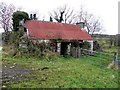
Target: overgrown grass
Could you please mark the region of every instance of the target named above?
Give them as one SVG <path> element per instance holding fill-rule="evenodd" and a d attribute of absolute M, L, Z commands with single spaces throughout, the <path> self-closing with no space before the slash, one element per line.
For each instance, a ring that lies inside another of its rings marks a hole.
<path fill-rule="evenodd" d="M 104 48 L 104 51 L 112 53 L 113 52 L 118 52 L 118 49 L 120 48 L 112 46 L 111 48 Z"/>
<path fill-rule="evenodd" d="M 103 56 L 102 54 L 101 56 L 97 55 L 96 57 L 90 56 L 86 56 L 76 59 L 78 58 L 68 57 L 59 57 L 49 61 L 43 58 L 27 58 L 23 56 L 24 57 L 3 57 L 3 63 L 7 63 L 11 64 L 16 63 L 25 67 L 26 68 L 32 68 L 33 70 L 37 70 L 37 72 L 32 74 L 28 74 L 23 77 L 27 78 L 18 82 L 9 82 L 9 87 L 12 88 L 51 88 L 117 88 L 118 86 L 118 72 L 117 70 L 107 69 L 107 63 L 108 65 L 111 60 L 111 57 L 108 57 L 108 59 L 104 59 L 105 55 Z M 48 69 L 42 70 L 41 69 L 45 67 L 48 67 Z"/>

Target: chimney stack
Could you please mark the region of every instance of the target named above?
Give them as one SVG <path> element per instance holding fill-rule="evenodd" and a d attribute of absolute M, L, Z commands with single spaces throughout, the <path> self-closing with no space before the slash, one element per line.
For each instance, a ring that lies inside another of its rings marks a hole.
<path fill-rule="evenodd" d="M 78 25 L 82 28 L 86 27 L 85 26 L 85 23 L 83 22 L 77 22 L 76 25 Z"/>
<path fill-rule="evenodd" d="M 30 14 L 30 18 L 32 21 L 33 17 L 32 14 Z"/>
<path fill-rule="evenodd" d="M 36 14 L 33 14 L 33 19 L 36 20 L 37 18 L 36 19 Z"/>
<path fill-rule="evenodd" d="M 36 19 L 36 14 L 30 14 L 30 19 L 32 20 L 36 20 L 37 18 Z"/>

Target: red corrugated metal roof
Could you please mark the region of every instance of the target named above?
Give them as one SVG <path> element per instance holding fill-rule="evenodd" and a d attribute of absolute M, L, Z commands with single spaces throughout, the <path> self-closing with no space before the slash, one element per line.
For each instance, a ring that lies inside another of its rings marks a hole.
<path fill-rule="evenodd" d="M 33 20 L 28 20 L 30 21 L 26 21 L 25 26 L 28 30 L 30 36 L 35 39 L 46 39 L 44 40 L 52 39 L 56 39 L 71 40 L 92 40 L 92 38 L 87 32 L 80 29 L 80 26 L 76 25 L 67 24 L 52 22 L 43 21 Z"/>

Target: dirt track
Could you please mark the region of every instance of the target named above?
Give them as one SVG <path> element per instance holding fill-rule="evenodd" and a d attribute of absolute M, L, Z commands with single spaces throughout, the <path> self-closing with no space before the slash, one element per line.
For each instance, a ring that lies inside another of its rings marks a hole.
<path fill-rule="evenodd" d="M 24 75 L 29 74 L 35 72 L 35 71 L 30 68 L 24 68 L 21 66 L 14 63 L 15 64 L 7 64 L 3 63 L 2 66 L 2 85 L 8 86 L 10 84 L 8 83 L 12 81 L 17 83 L 18 82 L 25 79 L 24 76 Z"/>

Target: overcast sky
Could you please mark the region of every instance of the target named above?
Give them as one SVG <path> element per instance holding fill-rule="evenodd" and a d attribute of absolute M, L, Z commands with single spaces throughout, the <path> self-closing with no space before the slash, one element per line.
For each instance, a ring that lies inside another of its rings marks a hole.
<path fill-rule="evenodd" d="M 56 7 L 65 5 L 65 4 L 74 9 L 75 10 L 79 10 L 81 5 L 83 5 L 88 12 L 93 13 L 96 17 L 100 17 L 100 20 L 101 18 L 103 24 L 106 31 L 107 32 L 103 32 L 103 33 L 110 34 L 117 34 L 118 32 L 118 1 L 120 0 L 2 0 L 0 1 L 4 2 L 8 4 L 12 4 L 11 3 L 17 7 L 15 8 L 22 8 L 22 10 L 23 10 L 30 13 L 35 12 L 36 12 L 40 15 L 41 19 L 42 17 L 47 18 L 48 12 L 54 10 Z M 47 17 L 44 17 L 45 16 Z"/>

